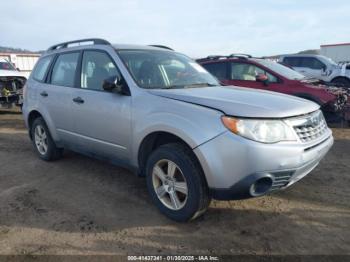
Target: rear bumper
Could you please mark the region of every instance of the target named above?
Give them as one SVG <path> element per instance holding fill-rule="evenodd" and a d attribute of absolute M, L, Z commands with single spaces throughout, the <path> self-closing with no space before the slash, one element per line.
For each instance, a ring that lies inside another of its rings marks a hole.
<path fill-rule="evenodd" d="M 248 140 L 227 132 L 199 147 L 194 150 L 202 165 L 213 198 L 221 200 L 239 199 L 262 195 L 269 192 L 286 188 L 290 186 L 305 176 L 313 170 L 330 149 L 333 143 L 333 138 L 330 130 L 328 129 L 325 135 L 316 141 L 306 144 L 299 142 L 288 142 L 273 144 L 264 144 Z M 266 192 L 259 194 L 253 194 L 251 190 L 253 183 L 265 177 L 271 184 Z"/>

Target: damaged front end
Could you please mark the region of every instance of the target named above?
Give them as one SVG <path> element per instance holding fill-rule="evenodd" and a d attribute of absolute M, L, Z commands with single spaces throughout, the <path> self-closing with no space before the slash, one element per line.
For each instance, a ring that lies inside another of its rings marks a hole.
<path fill-rule="evenodd" d="M 341 87 L 329 86 L 325 86 L 326 91 L 336 97 L 335 100 L 329 102 L 324 105 L 324 107 L 330 111 L 337 112 L 341 112 L 346 106 L 348 102 L 348 99 L 350 95 L 350 91 Z"/>
<path fill-rule="evenodd" d="M 26 79 L 25 77 L 19 76 L 0 76 L 0 107 L 10 108 L 14 106 L 14 105 L 21 106 L 22 106 L 23 100 L 23 93 L 22 95 L 24 84 L 25 86 Z"/>
<path fill-rule="evenodd" d="M 333 97 L 323 104 L 321 104 L 321 108 L 325 115 L 328 121 L 332 122 L 335 121 L 335 122 L 339 120 L 342 121 L 344 120 L 348 122 L 350 121 L 350 89 L 340 86 L 335 85 L 332 83 L 316 79 L 306 79 L 302 81 L 302 82 L 313 88 L 323 90 L 325 91 Z"/>
<path fill-rule="evenodd" d="M 350 90 L 342 87 L 338 87 L 331 85 L 327 85 L 329 86 L 325 86 L 325 87 L 327 91 L 328 92 L 332 94 L 336 97 L 334 100 L 327 103 L 322 106 L 322 109 L 325 111 L 332 112 L 342 120 L 344 120 L 349 123 L 350 123 Z"/>

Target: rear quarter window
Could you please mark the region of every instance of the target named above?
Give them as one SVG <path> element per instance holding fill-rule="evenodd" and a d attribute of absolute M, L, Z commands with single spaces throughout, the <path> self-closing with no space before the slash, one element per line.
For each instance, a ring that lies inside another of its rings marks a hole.
<path fill-rule="evenodd" d="M 33 76 L 32 74 L 33 79 L 34 79 L 40 82 L 44 82 L 47 70 L 52 60 L 53 56 L 47 56 L 42 58 L 37 62 L 37 63 L 33 71 Z"/>

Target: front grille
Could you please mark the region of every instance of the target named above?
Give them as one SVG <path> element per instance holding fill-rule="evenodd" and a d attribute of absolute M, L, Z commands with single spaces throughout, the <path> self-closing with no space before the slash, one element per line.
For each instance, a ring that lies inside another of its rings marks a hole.
<path fill-rule="evenodd" d="M 274 178 L 273 183 L 271 188 L 271 192 L 273 190 L 276 190 L 287 185 L 289 183 L 291 176 L 292 178 L 293 173 L 292 171 L 289 171 L 285 172 L 273 173 Z"/>
<path fill-rule="evenodd" d="M 304 117 L 297 120 L 295 124 L 294 125 L 292 120 L 292 123 L 293 127 L 301 142 L 305 143 L 308 142 L 312 141 L 322 136 L 327 130 L 327 125 L 321 111 L 316 112 L 308 115 Z"/>

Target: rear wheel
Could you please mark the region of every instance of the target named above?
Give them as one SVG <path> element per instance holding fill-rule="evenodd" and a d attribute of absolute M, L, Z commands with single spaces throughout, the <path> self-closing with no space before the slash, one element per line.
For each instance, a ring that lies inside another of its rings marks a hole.
<path fill-rule="evenodd" d="M 191 220 L 203 214 L 209 206 L 210 200 L 208 187 L 205 180 L 200 167 L 193 155 L 191 150 L 180 144 L 167 144 L 160 147 L 153 152 L 147 161 L 146 174 L 147 185 L 152 199 L 155 204 L 163 214 L 174 220 L 179 222 Z"/>
<path fill-rule="evenodd" d="M 53 140 L 45 122 L 42 117 L 37 117 L 34 121 L 31 127 L 31 134 L 33 145 L 37 153 L 41 159 L 48 161 L 59 159 L 62 155 L 63 153 L 63 149 L 61 148 L 57 148 Z"/>

